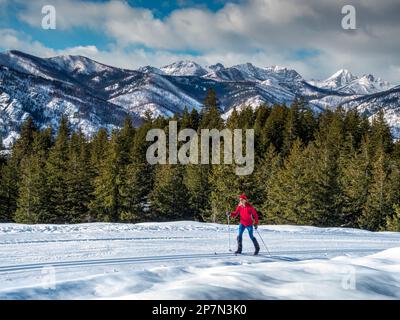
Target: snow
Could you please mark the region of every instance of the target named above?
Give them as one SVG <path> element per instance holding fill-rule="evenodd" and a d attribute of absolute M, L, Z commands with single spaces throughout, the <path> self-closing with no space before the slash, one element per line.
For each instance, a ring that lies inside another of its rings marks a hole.
<path fill-rule="evenodd" d="M 269 104 L 284 103 L 288 105 L 297 97 L 303 96 L 310 102 L 310 108 L 317 112 L 326 109 L 334 109 L 339 105 L 346 107 L 355 107 L 366 116 L 372 116 L 382 109 L 396 139 L 400 138 L 399 111 L 399 94 L 391 84 L 370 74 L 359 77 L 344 69 L 340 70 L 326 80 L 322 81 L 305 81 L 297 71 L 282 66 L 258 67 L 250 63 L 241 64 L 226 68 L 220 63 L 204 67 L 192 61 L 179 61 L 159 69 L 148 65 L 135 71 L 111 67 L 82 56 L 65 55 L 51 58 L 39 58 L 17 51 L 0 52 L 0 128 L 4 144 L 8 149 L 18 136 L 21 125 L 28 116 L 33 116 L 39 128 L 45 128 L 50 124 L 57 128 L 58 120 L 62 113 L 68 116 L 69 121 L 86 133 L 91 134 L 101 127 L 113 129 L 120 126 L 128 113 L 136 120 L 148 110 L 155 116 L 169 116 L 183 111 L 184 107 L 201 109 L 206 89 L 215 86 L 225 111 L 224 118 L 228 116 L 234 107 L 241 110 L 244 105 L 249 105 L 254 108 L 263 103 Z M 113 118 L 103 111 L 107 108 L 113 108 Z"/>
<path fill-rule="evenodd" d="M 400 299 L 400 233 L 383 232 L 377 233 L 354 229 L 338 228 L 321 228 L 302 226 L 260 226 L 259 231 L 271 253 L 270 257 L 265 249 L 258 233 L 254 234 L 259 240 L 262 250 L 260 257 L 252 257 L 253 246 L 246 233 L 243 244 L 245 255 L 236 256 L 228 251 L 228 226 L 185 221 L 164 223 L 118 224 L 101 223 L 70 225 L 32 225 L 0 224 L 0 299 L 213 299 Z M 231 225 L 231 242 L 233 247 L 237 227 Z"/>
<path fill-rule="evenodd" d="M 391 89 L 393 87 L 390 83 L 379 78 L 377 78 L 370 74 L 360 77 L 356 76 L 349 71 L 345 69 L 341 69 L 327 79 L 322 81 L 307 81 L 312 85 L 321 88 L 325 89 L 334 90 L 342 94 L 357 95 L 366 95 L 384 91 Z"/>
<path fill-rule="evenodd" d="M 113 69 L 112 68 L 85 57 L 81 56 L 65 55 L 60 55 L 60 56 L 49 58 L 46 60 L 56 65 L 60 70 L 65 71 L 71 73 L 75 73 L 88 75 L 105 71 L 109 71 Z"/>
<path fill-rule="evenodd" d="M 208 71 L 204 68 L 195 62 L 191 61 L 185 61 L 179 61 L 163 67 L 160 70 L 166 74 L 168 75 L 175 76 L 202 76 L 208 73 Z"/>
<path fill-rule="evenodd" d="M 317 81 L 313 84 L 321 88 L 328 89 L 339 89 L 339 88 L 349 84 L 354 80 L 358 79 L 357 76 L 353 75 L 349 70 L 345 69 L 340 69 L 327 79 L 322 81 Z"/>

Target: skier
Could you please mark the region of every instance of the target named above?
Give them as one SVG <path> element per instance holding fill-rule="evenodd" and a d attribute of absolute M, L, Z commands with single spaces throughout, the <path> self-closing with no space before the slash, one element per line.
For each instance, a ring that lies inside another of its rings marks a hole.
<path fill-rule="evenodd" d="M 240 197 L 240 202 L 235 211 L 231 213 L 227 212 L 227 216 L 234 218 L 240 213 L 239 233 L 237 238 L 238 248 L 235 254 L 242 254 L 242 237 L 245 230 L 247 228 L 250 238 L 253 242 L 255 249 L 254 255 L 258 255 L 260 247 L 256 239 L 253 234 L 253 223 L 256 230 L 258 226 L 258 215 L 256 211 L 252 205 L 248 203 L 246 195 L 242 194 Z"/>

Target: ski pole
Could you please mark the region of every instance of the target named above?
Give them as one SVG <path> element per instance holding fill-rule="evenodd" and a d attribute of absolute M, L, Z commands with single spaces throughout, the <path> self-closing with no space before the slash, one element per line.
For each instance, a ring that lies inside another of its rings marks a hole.
<path fill-rule="evenodd" d="M 257 228 L 256 230 L 257 232 L 267 251 L 269 256 L 272 257 L 269 250 L 262 237 L 259 231 L 258 230 Z"/>
<path fill-rule="evenodd" d="M 227 214 L 228 224 L 228 229 L 229 241 L 228 239 L 229 243 L 229 249 L 230 253 L 232 251 L 231 248 L 231 243 L 230 239 L 231 241 L 230 237 L 231 239 L 230 234 L 230 215 Z"/>

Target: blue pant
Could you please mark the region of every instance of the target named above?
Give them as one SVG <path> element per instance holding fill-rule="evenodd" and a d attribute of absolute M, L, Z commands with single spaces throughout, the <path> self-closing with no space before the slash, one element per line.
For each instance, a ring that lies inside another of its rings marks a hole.
<path fill-rule="evenodd" d="M 242 224 L 239 224 L 239 232 L 238 237 L 240 241 L 242 240 L 242 236 L 245 230 L 247 229 L 249 234 L 250 239 L 252 240 L 254 239 L 253 230 L 253 226 L 247 226 L 247 227 Z"/>

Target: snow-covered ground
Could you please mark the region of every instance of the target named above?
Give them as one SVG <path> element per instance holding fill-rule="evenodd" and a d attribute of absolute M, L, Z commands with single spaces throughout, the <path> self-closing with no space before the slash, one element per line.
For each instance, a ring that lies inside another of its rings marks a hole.
<path fill-rule="evenodd" d="M 246 233 L 244 239 L 244 251 L 249 254 L 236 256 L 229 252 L 229 233 L 226 225 L 189 222 L 122 224 L 38 225 L 34 226 L 10 224 L 0 224 L 0 299 L 231 299 L 400 299 L 400 233 L 375 233 L 351 229 L 280 226 L 261 226 L 259 230 L 271 254 L 269 255 L 257 233 L 262 250 L 260 257 L 252 257 L 253 247 Z M 231 247 L 235 247 L 236 226 L 231 226 Z"/>

